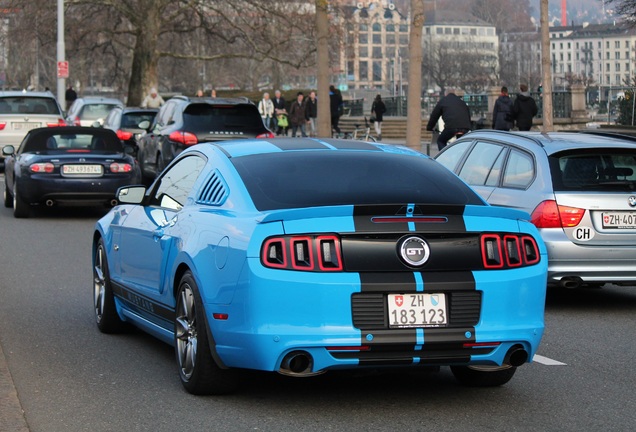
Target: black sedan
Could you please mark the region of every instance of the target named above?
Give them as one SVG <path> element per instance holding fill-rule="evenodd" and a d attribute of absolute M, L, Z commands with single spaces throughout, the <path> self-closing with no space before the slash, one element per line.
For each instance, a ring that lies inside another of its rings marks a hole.
<path fill-rule="evenodd" d="M 133 157 L 126 152 L 122 143 L 115 133 L 111 130 L 86 127 L 35 128 L 27 134 L 17 150 L 11 145 L 4 147 L 3 152 L 5 159 L 5 180 L 4 201 L 5 207 L 13 207 L 15 218 L 28 217 L 34 205 L 116 205 L 115 194 L 119 187 L 140 182 L 141 176 L 139 166 Z"/>
<path fill-rule="evenodd" d="M 151 108 L 123 107 L 115 107 L 108 115 L 103 124 L 103 128 L 113 130 L 117 135 L 125 146 L 132 149 L 131 154 L 136 157 L 138 150 L 138 141 L 142 134 L 146 132 L 154 120 L 159 110 Z"/>

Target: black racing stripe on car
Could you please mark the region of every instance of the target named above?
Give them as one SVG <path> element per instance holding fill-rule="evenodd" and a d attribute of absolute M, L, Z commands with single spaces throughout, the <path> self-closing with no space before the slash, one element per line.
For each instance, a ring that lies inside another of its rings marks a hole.
<path fill-rule="evenodd" d="M 111 281 L 111 285 L 113 290 L 113 294 L 128 306 L 132 310 L 136 313 L 158 318 L 170 322 L 174 322 L 176 314 L 175 310 L 169 308 L 147 297 L 138 294 L 118 283 Z"/>
<path fill-rule="evenodd" d="M 355 231 L 358 232 L 392 232 L 399 231 L 408 232 L 408 223 L 374 223 L 372 220 L 373 217 L 386 216 L 396 216 L 402 209 L 406 209 L 406 205 L 385 205 L 379 206 L 361 205 L 359 206 L 354 206 L 353 215 Z"/>
<path fill-rule="evenodd" d="M 414 204 L 412 213 L 407 217 L 408 204 L 396 205 L 354 205 L 353 215 L 356 232 L 394 232 L 399 231 L 410 232 L 465 232 L 466 228 L 463 216 L 465 205 L 440 205 Z M 415 217 L 433 217 L 444 218 L 445 222 L 414 222 L 414 230 L 409 229 L 409 216 Z M 405 221 L 393 222 L 382 222 L 382 219 L 388 217 L 404 217 Z"/>
<path fill-rule="evenodd" d="M 272 145 L 284 151 L 287 150 L 312 150 L 329 149 L 330 147 L 318 141 L 309 139 L 303 140 L 294 139 L 286 138 L 278 138 L 273 140 L 267 141 Z"/>
<path fill-rule="evenodd" d="M 399 293 L 412 292 L 416 292 L 416 282 L 414 274 L 411 272 L 364 272 L 359 274 L 361 285 L 361 292 L 365 293 L 382 292 Z"/>
<path fill-rule="evenodd" d="M 423 350 L 435 349 L 435 347 L 441 344 L 457 349 L 462 349 L 464 343 L 471 343 L 475 342 L 475 327 L 463 327 L 461 328 L 424 328 L 424 341 Z"/>
<path fill-rule="evenodd" d="M 421 275 L 423 280 L 425 292 L 438 292 L 461 291 L 474 291 L 476 288 L 476 284 L 473 273 L 470 271 L 454 271 L 450 272 L 422 272 Z"/>
<path fill-rule="evenodd" d="M 417 343 L 417 333 L 416 329 L 394 329 L 390 330 L 379 330 L 371 332 L 361 332 L 361 345 L 370 346 L 372 351 L 376 347 L 384 347 L 384 348 L 402 345 L 407 346 L 412 350 Z"/>

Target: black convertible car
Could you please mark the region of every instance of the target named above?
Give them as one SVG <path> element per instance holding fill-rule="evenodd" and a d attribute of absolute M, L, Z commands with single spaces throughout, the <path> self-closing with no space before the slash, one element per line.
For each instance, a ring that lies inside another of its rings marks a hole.
<path fill-rule="evenodd" d="M 42 205 L 116 205 L 115 194 L 119 187 L 140 182 L 141 176 L 139 166 L 133 157 L 127 153 L 117 135 L 111 130 L 83 127 L 46 127 L 32 130 L 27 134 L 17 150 L 11 145 L 4 147 L 3 152 L 5 159 L 5 180 L 4 201 L 5 207 L 13 207 L 15 218 L 28 217 L 33 206 Z"/>

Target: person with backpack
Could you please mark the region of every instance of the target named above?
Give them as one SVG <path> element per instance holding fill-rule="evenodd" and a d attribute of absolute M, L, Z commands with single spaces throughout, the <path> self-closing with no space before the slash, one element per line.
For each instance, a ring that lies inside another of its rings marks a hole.
<path fill-rule="evenodd" d="M 521 92 L 517 96 L 513 105 L 513 111 L 517 126 L 520 131 L 529 131 L 533 125 L 533 119 L 538 113 L 538 108 L 536 102 L 530 95 L 528 91 L 528 86 L 522 83 L 519 87 Z"/>
<path fill-rule="evenodd" d="M 507 87 L 501 87 L 501 94 L 495 103 L 493 113 L 493 129 L 499 130 L 508 131 L 514 126 L 514 120 L 513 103 L 509 96 Z"/>

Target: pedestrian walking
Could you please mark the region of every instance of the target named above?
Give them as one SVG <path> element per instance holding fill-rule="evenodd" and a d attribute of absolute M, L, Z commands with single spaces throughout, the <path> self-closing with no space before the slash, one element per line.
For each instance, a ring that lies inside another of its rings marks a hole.
<path fill-rule="evenodd" d="M 313 137 L 317 137 L 317 123 L 316 125 L 317 117 L 317 100 L 315 91 L 311 91 L 306 101 L 306 111 L 308 119 L 310 126 L 310 131 L 309 135 Z"/>
<path fill-rule="evenodd" d="M 286 101 L 282 96 L 280 90 L 275 90 L 275 96 L 273 100 L 275 119 L 275 123 L 274 127 L 276 135 L 280 135 L 284 131 L 286 136 L 288 124 L 283 127 L 278 123 L 281 118 L 285 124 L 288 120 L 287 116 Z"/>
<path fill-rule="evenodd" d="M 270 125 L 272 121 L 274 114 L 274 105 L 270 97 L 269 93 L 265 92 L 261 101 L 259 102 L 258 107 L 259 112 L 263 120 L 263 122 L 266 128 L 270 129 Z"/>
<path fill-rule="evenodd" d="M 501 89 L 501 93 L 495 103 L 493 111 L 493 129 L 499 130 L 508 131 L 514 126 L 514 122 L 513 103 L 508 94 L 508 88 L 504 86 Z"/>
<path fill-rule="evenodd" d="M 386 107 L 382 99 L 380 93 L 375 98 L 371 108 L 372 121 L 374 121 L 374 125 L 377 137 L 378 140 L 382 140 L 381 127 L 383 119 L 383 115 L 386 111 Z"/>
<path fill-rule="evenodd" d="M 519 84 L 520 91 L 515 100 L 513 106 L 513 111 L 517 127 L 521 131 L 529 131 L 533 125 L 533 119 L 538 113 L 538 108 L 535 100 L 531 97 L 526 84 Z"/>
<path fill-rule="evenodd" d="M 339 119 L 343 112 L 344 105 L 342 96 L 339 90 L 332 85 L 331 85 L 329 89 L 330 105 L 330 110 L 331 124 L 332 130 L 339 134 L 342 132 L 338 125 Z"/>
<path fill-rule="evenodd" d="M 296 101 L 291 104 L 289 115 L 289 119 L 292 129 L 292 137 L 296 137 L 298 129 L 300 132 L 302 137 L 307 137 L 306 130 L 307 115 L 306 114 L 306 105 L 304 99 L 304 95 L 302 92 L 298 92 Z"/>
<path fill-rule="evenodd" d="M 448 141 L 455 136 L 461 133 L 466 133 L 470 131 L 472 126 L 470 111 L 466 103 L 456 93 L 455 89 L 449 89 L 447 95 L 440 99 L 434 108 L 429 119 L 427 126 L 427 131 L 433 131 L 436 126 L 438 121 L 442 119 L 445 125 L 443 130 L 436 139 L 439 151 L 446 146 Z"/>

